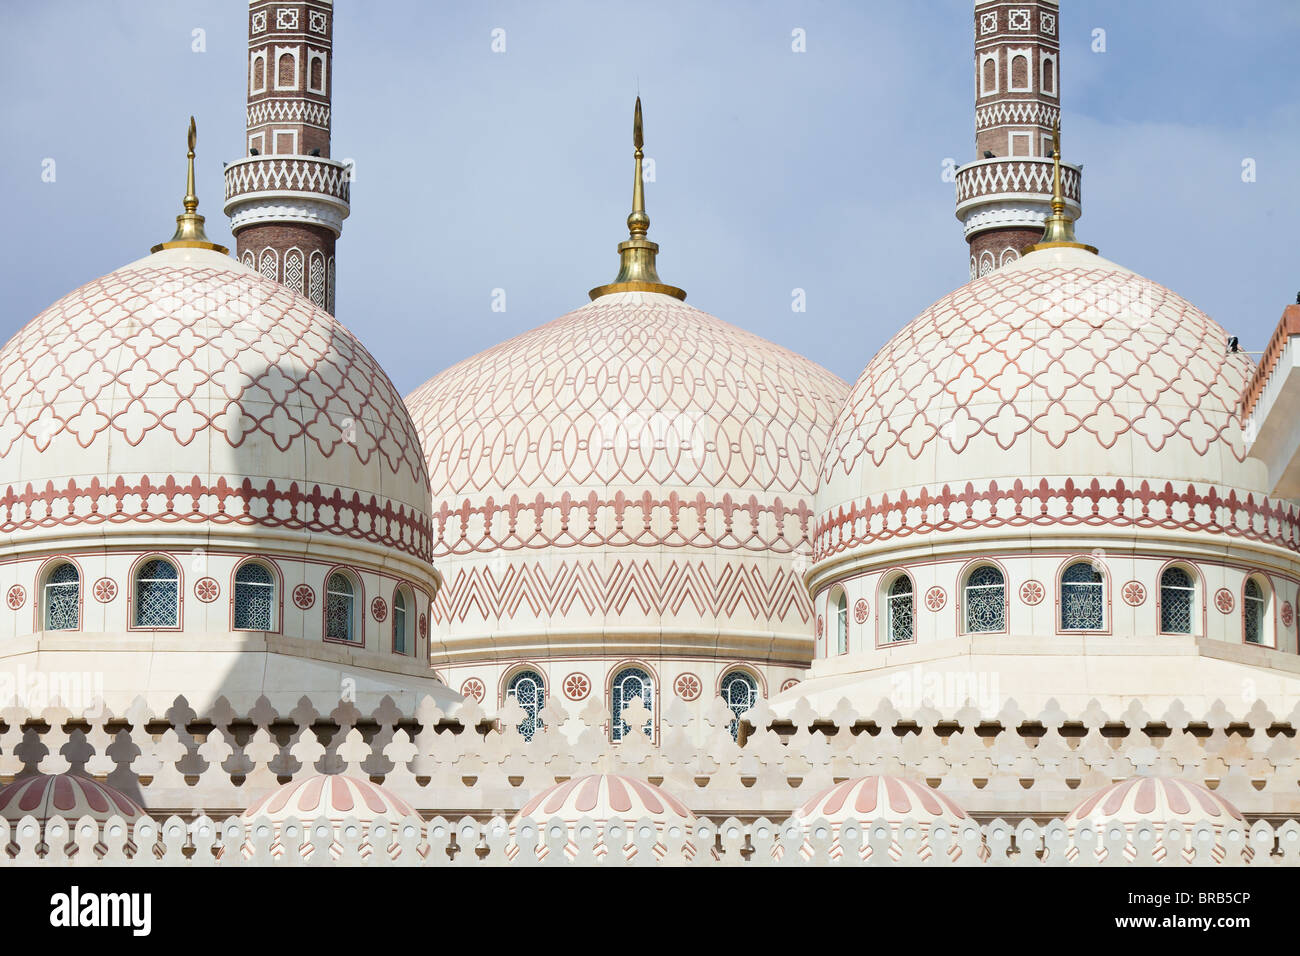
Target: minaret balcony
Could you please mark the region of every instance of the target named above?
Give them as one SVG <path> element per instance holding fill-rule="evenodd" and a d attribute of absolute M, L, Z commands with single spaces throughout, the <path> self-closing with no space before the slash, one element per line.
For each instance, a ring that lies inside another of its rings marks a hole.
<path fill-rule="evenodd" d="M 225 213 L 230 217 L 232 230 L 263 222 L 299 222 L 327 227 L 337 235 L 341 233 L 342 222 L 350 212 L 351 166 L 337 159 L 297 155 L 267 155 L 248 157 L 229 163 L 225 170 Z"/>
<path fill-rule="evenodd" d="M 994 157 L 965 164 L 956 170 L 956 217 L 964 223 L 966 237 L 993 228 L 1041 228 L 1050 211 L 1053 187 L 1053 163 L 1051 158 L 1023 157 Z M 1081 167 L 1062 162 L 1062 184 L 1068 214 L 1076 220 L 1081 214 Z"/>

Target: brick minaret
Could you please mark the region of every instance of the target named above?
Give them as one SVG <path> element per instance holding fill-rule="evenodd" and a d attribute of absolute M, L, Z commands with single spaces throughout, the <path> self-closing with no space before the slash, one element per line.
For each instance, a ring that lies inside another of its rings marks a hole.
<path fill-rule="evenodd" d="M 246 157 L 227 165 L 225 213 L 230 216 L 239 260 L 311 298 L 318 306 L 334 312 L 335 241 L 349 212 L 350 171 L 342 162 L 330 158 L 333 0 L 249 0 L 248 76 Z"/>
<path fill-rule="evenodd" d="M 976 0 L 974 16 L 975 42 L 975 102 L 977 159 L 959 168 L 956 179 L 957 217 L 962 221 L 969 246 L 971 278 L 985 274 L 1019 257 L 1022 248 L 1042 238 L 1044 221 L 1050 213 L 1053 174 L 1051 156 L 1052 129 L 1060 114 L 1059 63 L 1059 0 Z M 1075 219 L 1080 215 L 1080 169 L 1076 166 L 1062 163 L 1062 178 L 1068 213 Z"/>

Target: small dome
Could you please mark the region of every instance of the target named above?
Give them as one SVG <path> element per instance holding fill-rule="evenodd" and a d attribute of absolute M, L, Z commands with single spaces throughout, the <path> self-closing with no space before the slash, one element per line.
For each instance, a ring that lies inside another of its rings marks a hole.
<path fill-rule="evenodd" d="M 52 817 L 61 816 L 71 824 L 87 814 L 101 825 L 114 816 L 119 816 L 130 829 L 148 814 L 140 805 L 114 788 L 91 778 L 71 773 L 43 774 L 21 778 L 0 790 L 0 816 L 14 826 L 25 816 L 32 815 L 42 826 Z"/>
<path fill-rule="evenodd" d="M 32 320 L 0 351 L 0 527 L 16 544 L 76 528 L 92 529 L 100 540 L 139 535 L 142 525 L 175 534 L 189 528 L 211 548 L 210 533 L 238 535 L 250 524 L 298 534 L 316 548 L 334 535 L 428 557 L 428 481 L 418 437 L 399 395 L 374 359 L 347 329 L 309 300 L 212 250 L 185 248 L 159 251 L 72 291 Z"/>
<path fill-rule="evenodd" d="M 512 859 L 519 851 L 514 842 L 519 822 L 530 817 L 541 831 L 552 819 L 559 818 L 571 828 L 566 854 L 571 858 L 578 852 L 573 837 L 572 826 L 587 817 L 601 827 L 611 819 L 619 819 L 628 826 L 628 846 L 624 848 L 630 860 L 638 851 L 632 844 L 632 826 L 645 818 L 653 820 L 661 839 L 654 850 L 660 859 L 666 851 L 662 837 L 668 828 L 679 828 L 686 839 L 685 850 L 688 857 L 694 854 L 693 838 L 697 817 L 679 801 L 661 788 L 647 782 L 618 774 L 593 774 L 572 779 L 549 788 L 532 798 L 513 818 L 510 825 Z M 539 857 L 543 859 L 548 851 L 542 831 L 537 848 Z M 596 856 L 603 856 L 606 851 L 602 835 L 596 846 Z"/>
<path fill-rule="evenodd" d="M 1216 833 L 1216 842 L 1211 852 L 1216 861 L 1222 861 L 1225 851 L 1218 837 L 1224 826 L 1246 822 L 1239 810 L 1228 801 L 1198 783 L 1174 778 L 1143 776 L 1123 780 L 1105 787 L 1083 800 L 1065 819 L 1072 841 L 1069 854 L 1073 859 L 1080 852 L 1072 842 L 1077 829 L 1087 821 L 1097 834 L 1097 853 L 1103 859 L 1107 852 L 1102 845 L 1102 834 L 1108 825 L 1119 822 L 1132 834 L 1135 825 L 1144 820 L 1161 828 L 1173 824 L 1181 825 L 1190 834 L 1192 828 L 1203 822 L 1211 823 Z M 1153 852 L 1156 859 L 1162 859 L 1166 852 L 1161 831 Z M 1125 847 L 1125 856 L 1131 859 L 1137 854 L 1130 843 Z"/>
<path fill-rule="evenodd" d="M 873 775 L 848 780 L 833 786 L 810 799 L 791 814 L 807 826 L 820 818 L 831 826 L 834 838 L 829 849 L 830 858 L 837 859 L 844 855 L 840 841 L 840 828 L 847 820 L 855 820 L 860 827 L 862 835 L 860 854 L 863 861 L 870 857 L 872 850 L 867 841 L 867 828 L 878 819 L 884 819 L 896 828 L 906 820 L 927 829 L 935 823 L 947 823 L 954 836 L 947 853 L 954 860 L 960 857 L 961 849 L 955 838 L 958 827 L 972 819 L 947 796 L 923 783 L 889 775 Z M 800 853 L 807 859 L 813 856 L 813 844 L 806 838 Z M 923 839 L 919 852 L 924 860 L 932 854 L 927 839 Z M 889 853 L 895 860 L 901 859 L 901 848 L 895 840 Z"/>
<path fill-rule="evenodd" d="M 336 823 L 350 817 L 364 824 L 380 819 L 396 822 L 410 816 L 419 816 L 412 807 L 390 792 L 368 780 L 341 774 L 317 774 L 292 781 L 253 803 L 241 816 L 246 821 L 266 817 L 278 825 L 288 819 L 296 819 L 305 825 L 321 817 L 325 817 Z"/>

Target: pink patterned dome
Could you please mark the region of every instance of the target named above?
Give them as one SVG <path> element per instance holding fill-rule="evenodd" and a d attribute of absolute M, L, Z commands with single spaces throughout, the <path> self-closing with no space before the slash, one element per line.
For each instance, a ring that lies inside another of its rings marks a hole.
<path fill-rule="evenodd" d="M 1238 402 L 1255 366 L 1245 352 L 1230 352 L 1225 330 L 1174 292 L 1080 248 L 1038 250 L 945 296 L 901 330 L 866 366 L 839 417 L 822 465 L 815 550 L 819 561 L 850 551 L 875 552 L 924 536 L 1053 525 L 1132 528 L 1137 513 L 1144 527 L 1262 537 L 1275 544 L 1298 541 L 1294 520 L 1278 531 L 1257 532 L 1250 526 L 1274 523 L 1247 516 L 1241 509 L 1263 511 L 1259 491 L 1266 482 L 1262 463 L 1247 459 Z M 1256 499 L 1206 516 L 1195 495 L 1235 493 Z"/>
<path fill-rule="evenodd" d="M 532 798 L 512 819 L 510 829 L 512 838 L 517 837 L 518 825 L 524 818 L 531 818 L 539 830 L 556 817 L 570 826 L 570 839 L 565 852 L 572 858 L 577 853 L 577 844 L 572 838 L 572 826 L 587 817 L 601 827 L 609 820 L 618 819 L 628 826 L 629 845 L 624 848 L 630 860 L 636 853 L 636 847 L 631 844 L 631 827 L 645 818 L 652 820 L 661 836 L 670 828 L 677 828 L 687 840 L 684 850 L 688 856 L 694 854 L 693 834 L 697 817 L 674 797 L 661 788 L 647 782 L 618 774 L 593 774 L 572 779 L 548 788 Z M 544 858 L 548 851 L 542 833 L 537 848 L 539 858 Z M 603 856 L 607 850 L 601 837 L 596 844 L 596 856 Z M 661 842 L 656 847 L 656 856 L 661 858 L 667 850 Z M 512 844 L 510 858 L 518 853 L 518 847 Z"/>
<path fill-rule="evenodd" d="M 314 774 L 288 783 L 250 805 L 241 816 L 246 822 L 265 817 L 278 824 L 292 818 L 306 824 L 324 816 L 336 823 L 350 817 L 362 823 L 368 823 L 381 819 L 397 822 L 417 813 L 409 804 L 385 789 L 364 779 L 341 774 Z"/>
<path fill-rule="evenodd" d="M 862 832 L 861 857 L 868 860 L 872 851 L 866 840 L 867 827 L 881 818 L 897 827 L 908 821 L 927 829 L 935 823 L 946 823 L 954 834 L 949 850 L 950 858 L 957 859 L 962 851 L 954 838 L 958 828 L 971 818 L 947 796 L 921 782 L 890 775 L 871 775 L 841 782 L 811 798 L 791 815 L 808 826 L 821 819 L 831 826 L 833 837 L 829 852 L 834 860 L 843 855 L 839 829 L 849 820 L 856 821 Z M 811 858 L 813 851 L 812 843 L 806 840 L 801 852 L 807 858 Z M 932 855 L 927 841 L 922 840 L 920 852 L 924 859 Z M 891 847 L 891 854 L 896 860 L 902 856 L 896 841 Z"/>
<path fill-rule="evenodd" d="M 18 779 L 0 790 L 0 816 L 14 826 L 25 816 L 31 815 L 43 826 L 51 817 L 60 816 L 71 824 L 88 815 L 101 825 L 114 816 L 120 817 L 129 829 L 148 814 L 140 805 L 114 788 L 91 778 L 71 773 L 39 774 Z"/>
<path fill-rule="evenodd" d="M 283 824 L 290 819 L 297 820 L 305 831 L 320 818 L 327 818 L 332 825 L 334 838 L 329 847 L 331 859 L 339 859 L 343 846 L 337 839 L 341 826 L 350 818 L 364 829 L 381 820 L 396 825 L 407 818 L 420 816 L 410 805 L 389 791 L 365 779 L 342 774 L 313 774 L 290 782 L 250 805 L 240 817 L 249 829 L 241 851 L 246 859 L 255 853 L 253 839 L 259 826 L 270 824 L 270 851 L 275 858 L 283 856 L 286 848 L 281 841 Z M 362 857 L 368 857 L 373 850 L 368 841 L 359 846 Z M 386 849 L 394 858 L 399 851 L 395 843 Z M 314 855 L 317 848 L 313 845 L 307 857 Z"/>
<path fill-rule="evenodd" d="M 166 527 L 174 533 L 190 527 L 208 543 L 211 535 L 258 527 L 310 536 L 314 547 L 334 535 L 427 559 L 430 550 L 427 477 L 417 435 L 399 396 L 373 358 L 342 324 L 304 298 L 214 250 L 169 248 L 130 264 L 68 294 L 30 322 L 0 352 L 0 532 L 17 543 L 84 528 L 100 536 Z"/>
<path fill-rule="evenodd" d="M 1138 823 L 1145 820 L 1162 828 L 1170 824 L 1180 824 L 1188 832 L 1203 821 L 1211 824 L 1217 836 L 1212 854 L 1221 862 L 1225 851 L 1218 837 L 1225 826 L 1246 822 L 1240 811 L 1227 800 L 1200 784 L 1175 778 L 1139 776 L 1126 779 L 1104 787 L 1082 801 L 1064 820 L 1072 837 L 1084 822 L 1090 823 L 1097 834 L 1100 855 L 1106 855 L 1100 847 L 1100 836 L 1108 825 L 1118 822 L 1131 832 Z M 1161 839 L 1154 848 L 1157 859 L 1164 857 L 1165 849 Z M 1135 854 L 1130 845 L 1125 854 L 1131 857 Z M 1071 856 L 1078 856 L 1078 847 L 1072 847 Z"/>
<path fill-rule="evenodd" d="M 446 581 L 434 610 L 446 646 L 483 633 L 532 636 L 551 628 L 569 633 L 606 628 L 658 629 L 695 635 L 755 626 L 806 647 L 811 630 L 808 598 L 792 559 L 807 550 L 818 467 L 846 385 L 811 361 L 660 293 L 616 292 L 460 363 L 415 390 L 406 400 L 423 442 L 433 487 L 434 555 Z"/>

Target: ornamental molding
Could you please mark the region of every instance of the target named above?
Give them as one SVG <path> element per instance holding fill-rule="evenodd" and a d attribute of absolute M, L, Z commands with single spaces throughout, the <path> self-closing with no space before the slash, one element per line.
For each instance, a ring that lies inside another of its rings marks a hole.
<path fill-rule="evenodd" d="M 456 505 L 445 501 L 433 512 L 434 558 L 483 552 L 575 547 L 643 546 L 701 547 L 784 554 L 806 551 L 814 513 L 809 502 L 801 498 L 788 503 L 779 498 L 762 504 L 754 494 L 740 501 L 725 493 L 720 501 L 707 498 L 703 492 L 688 498 L 672 493 L 660 498 L 647 491 L 601 497 L 594 491 L 582 498 L 565 493 L 550 501 L 542 493 L 526 503 L 516 495 L 501 503 L 490 497 L 477 506 L 466 498 Z"/>
<path fill-rule="evenodd" d="M 1072 478 L 1054 482 L 1044 478 L 1038 481 L 1017 479 L 1005 489 L 995 480 L 979 486 L 969 482 L 958 490 L 946 483 L 938 491 L 922 488 L 868 498 L 819 516 L 813 541 L 815 563 L 857 548 L 866 548 L 922 535 L 980 530 L 1044 528 L 1063 529 L 1090 528 L 1159 530 L 1196 534 L 1213 534 L 1300 552 L 1300 508 L 1285 502 L 1205 485 L 1154 484 L 1145 480 L 1132 487 L 1122 479 L 1076 483 Z"/>
<path fill-rule="evenodd" d="M 976 130 L 981 130 L 1008 125 L 1030 125 L 1043 127 L 1049 131 L 1059 119 L 1060 107 L 1037 100 L 1023 100 L 1006 100 L 990 103 L 976 108 Z"/>
<path fill-rule="evenodd" d="M 251 226 L 266 223 L 293 222 L 326 228 L 333 232 L 336 238 L 341 235 L 343 221 L 348 215 L 350 210 L 335 203 L 311 199 L 291 193 L 277 192 L 252 194 L 227 204 L 226 211 L 230 217 L 232 233 Z"/>
<path fill-rule="evenodd" d="M 732 617 L 742 610 L 755 619 L 807 624 L 812 618 L 812 605 L 800 574 L 789 566 L 767 569 L 750 562 L 724 562 L 719 568 L 713 560 L 673 561 L 660 570 L 649 560 L 553 561 L 551 569 L 535 564 L 512 564 L 499 573 L 483 565 L 444 570 L 445 582 L 436 594 L 430 611 L 436 626 L 578 614 L 611 618 L 638 618 L 690 614 L 705 618 Z"/>
<path fill-rule="evenodd" d="M 964 235 L 968 240 L 976 234 L 996 229 L 1043 229 L 1046 218 L 1050 215 L 1050 196 L 1046 201 L 1033 200 L 1017 201 L 1013 200 L 999 201 L 991 200 L 989 205 L 972 206 L 963 220 Z M 1074 212 L 1077 219 L 1078 213 L 1077 207 Z"/>
<path fill-rule="evenodd" d="M 250 526 L 335 535 L 399 551 L 426 562 L 431 561 L 431 528 L 428 518 L 401 503 L 317 484 L 309 487 L 292 481 L 280 486 L 273 480 L 257 482 L 250 478 L 235 481 L 221 477 L 210 485 L 198 476 L 183 478 L 169 475 L 162 479 L 145 476 L 133 483 L 120 476 L 108 484 L 96 477 L 83 485 L 72 479 L 57 489 L 52 481 L 38 491 L 33 485 L 5 487 L 0 495 L 0 532 L 5 535 L 42 529 L 76 528 L 141 524 L 204 524 Z"/>
<path fill-rule="evenodd" d="M 251 130 L 256 126 L 271 123 L 298 123 L 329 131 L 331 109 L 329 104 L 310 102 L 297 97 L 265 99 L 247 106 L 247 128 Z"/>
<path fill-rule="evenodd" d="M 994 201 L 1006 201 L 1009 197 L 1050 202 L 1053 188 L 1053 161 L 1049 158 L 1023 157 L 996 157 L 974 161 L 959 167 L 956 172 L 955 190 L 957 204 L 956 217 L 965 221 L 968 207 Z M 1061 162 L 1062 184 L 1068 209 L 1077 216 L 1081 199 L 1081 171 L 1078 166 Z"/>
<path fill-rule="evenodd" d="M 310 198 L 321 204 L 335 207 L 340 220 L 348 215 L 350 199 L 350 167 L 342 161 L 330 158 L 291 155 L 287 156 L 250 156 L 230 163 L 225 170 L 225 213 L 233 218 L 244 204 L 274 198 L 284 200 L 297 197 Z"/>

